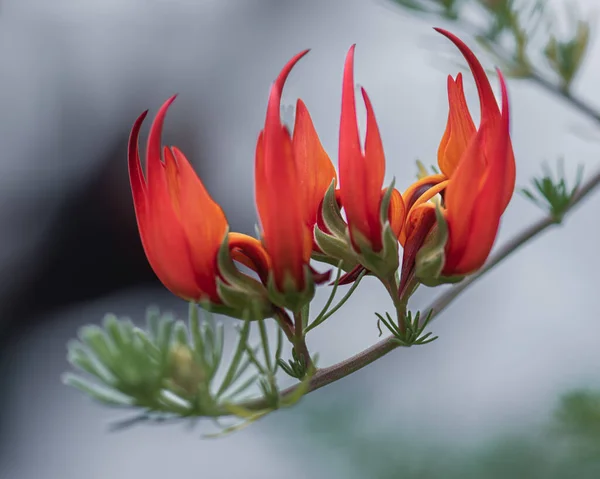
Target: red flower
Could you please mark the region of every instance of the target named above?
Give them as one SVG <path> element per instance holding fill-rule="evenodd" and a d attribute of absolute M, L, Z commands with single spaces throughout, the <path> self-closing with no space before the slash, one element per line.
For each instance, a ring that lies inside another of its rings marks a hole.
<path fill-rule="evenodd" d="M 400 239 L 405 246 L 405 260 L 408 264 L 403 268 L 408 271 L 435 220 L 435 207 L 429 200 L 440 193 L 443 199 L 441 209 L 448 228 L 448 237 L 445 243 L 443 266 L 439 274 L 444 277 L 461 276 L 474 272 L 483 265 L 493 245 L 501 217 L 513 194 L 515 183 L 515 161 L 509 134 L 509 118 L 508 99 L 504 79 L 498 71 L 502 93 L 502 112 L 498 107 L 491 86 L 483 68 L 471 50 L 459 39 L 447 31 L 436 29 L 455 43 L 467 61 L 475 79 L 479 95 L 481 110 L 481 121 L 479 129 L 475 128 L 465 100 L 461 75 L 448 79 L 449 112 L 447 126 L 438 150 L 438 164 L 442 173 L 424 177 L 407 189 L 403 196 L 410 210 L 406 225 Z"/>
<path fill-rule="evenodd" d="M 347 219 L 349 232 L 353 247 L 360 253 L 361 245 L 366 243 L 373 252 L 380 252 L 383 247 L 383 227 L 381 213 L 382 190 L 385 171 L 385 159 L 382 142 L 376 120 L 370 100 L 365 90 L 360 88 L 367 112 L 367 124 L 364 153 L 361 148 L 356 115 L 353 70 L 355 46 L 352 46 L 347 55 L 344 69 L 339 144 L 340 197 Z M 404 203 L 399 193 L 394 190 L 391 200 L 391 207 L 388 215 L 393 231 L 398 235 L 404 220 Z"/>
<path fill-rule="evenodd" d="M 263 231 L 263 241 L 271 260 L 271 267 L 276 288 L 281 292 L 304 291 L 312 279 L 306 277 L 313 247 L 313 228 L 317 220 L 318 209 L 327 189 L 336 177 L 335 169 L 320 142 L 307 109 L 301 99 L 297 103 L 293 140 L 286 126 L 281 123 L 280 106 L 283 86 L 292 68 L 309 50 L 305 50 L 293 57 L 283 69 L 271 89 L 268 104 L 264 130 L 259 135 L 256 152 L 255 177 L 257 207 Z"/>
<path fill-rule="evenodd" d="M 220 206 L 211 198 L 203 184 L 184 155 L 177 147 L 161 147 L 161 134 L 166 112 L 176 97 L 174 96 L 162 105 L 151 126 L 146 153 L 146 179 L 141 169 L 138 147 L 140 129 L 147 111 L 137 119 L 132 129 L 129 141 L 128 168 L 139 232 L 145 253 L 151 266 L 158 277 L 171 292 L 187 300 L 208 300 L 214 304 L 223 303 L 217 292 L 217 270 L 216 257 L 228 229 L 226 218 Z M 243 262 L 261 274 L 268 269 L 268 258 L 257 240 L 246 235 L 232 234 L 230 244 L 235 259 L 246 258 Z"/>

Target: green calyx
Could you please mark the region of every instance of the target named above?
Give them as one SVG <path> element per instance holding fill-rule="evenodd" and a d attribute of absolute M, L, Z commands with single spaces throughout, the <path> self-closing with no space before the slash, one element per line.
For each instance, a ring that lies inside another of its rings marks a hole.
<path fill-rule="evenodd" d="M 245 312 L 249 310 L 256 312 L 252 319 L 263 319 L 271 316 L 273 312 L 273 305 L 269 299 L 267 290 L 262 283 L 240 272 L 234 264 L 230 254 L 227 230 L 217 256 L 217 266 L 221 277 L 217 277 L 217 291 L 224 304 L 220 305 L 211 305 L 210 310 L 216 313 L 220 313 L 243 319 Z"/>
<path fill-rule="evenodd" d="M 347 226 L 341 214 L 340 208 L 335 197 L 335 184 L 333 180 L 325 195 L 322 205 L 322 215 L 325 225 L 329 231 L 325 232 L 315 225 L 313 235 L 315 241 L 319 247 L 322 253 L 317 253 L 313 252 L 312 257 L 315 260 L 337 266 L 342 261 L 342 269 L 347 272 L 350 271 L 358 265 L 358 261 L 349 241 L 347 237 Z"/>
<path fill-rule="evenodd" d="M 316 260 L 336 266 L 342 261 L 342 269 L 347 272 L 351 270 L 358 265 L 358 261 L 356 255 L 348 242 L 346 234 L 341 238 L 327 234 L 315 226 L 314 231 L 314 237 L 315 241 L 323 253 L 314 253 L 310 256 Z"/>
<path fill-rule="evenodd" d="M 284 277 L 283 286 L 280 291 L 271 272 L 268 278 L 267 285 L 268 297 L 271 302 L 276 305 L 294 312 L 300 311 L 302 307 L 309 303 L 313 299 L 315 292 L 315 286 L 309 266 L 305 264 L 304 269 L 305 286 L 303 290 L 298 290 L 297 281 L 289 272 L 285 272 Z"/>
<path fill-rule="evenodd" d="M 325 194 L 322 205 L 322 211 L 323 221 L 333 236 L 340 237 L 344 237 L 346 229 L 346 223 L 341 215 L 341 211 L 335 196 L 335 183 L 333 180 Z"/>
<path fill-rule="evenodd" d="M 462 280 L 465 276 L 443 276 L 441 275 L 445 262 L 445 249 L 448 239 L 448 225 L 438 204 L 436 207 L 436 223 L 426 238 L 422 246 L 416 254 L 415 263 L 415 275 L 419 282 L 427 286 L 432 287 L 448 283 L 456 283 Z"/>
<path fill-rule="evenodd" d="M 357 256 L 361 265 L 378 277 L 382 279 L 386 279 L 395 274 L 399 266 L 399 253 L 398 240 L 391 227 L 389 220 L 383 224 L 382 239 L 383 248 L 377 252 L 373 251 L 371 241 L 366 238 L 363 234 L 356 230 L 353 231 L 353 238 L 354 242 L 358 247 L 361 252 Z"/>
<path fill-rule="evenodd" d="M 382 199 L 380 207 L 380 219 L 383 226 L 382 231 L 382 249 L 378 252 L 373 251 L 371 241 L 360 232 L 354 229 L 351 236 L 360 252 L 358 255 L 359 262 L 368 270 L 380 278 L 385 279 L 395 274 L 399 266 L 399 253 L 398 240 L 392 229 L 388 218 L 390 205 L 395 183 L 395 178 L 386 191 Z M 347 242 L 350 243 L 349 237 Z"/>

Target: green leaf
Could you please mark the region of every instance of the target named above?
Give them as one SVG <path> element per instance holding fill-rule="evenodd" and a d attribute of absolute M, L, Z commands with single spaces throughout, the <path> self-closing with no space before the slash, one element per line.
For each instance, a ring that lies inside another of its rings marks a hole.
<path fill-rule="evenodd" d="M 78 376 L 68 373 L 63 375 L 63 383 L 77 389 L 89 396 L 93 399 L 109 406 L 132 406 L 134 403 L 131 398 L 112 389 L 94 384 Z"/>

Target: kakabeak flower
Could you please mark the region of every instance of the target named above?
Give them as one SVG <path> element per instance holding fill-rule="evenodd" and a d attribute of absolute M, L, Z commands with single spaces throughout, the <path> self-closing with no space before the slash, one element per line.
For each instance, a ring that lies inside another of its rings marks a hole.
<path fill-rule="evenodd" d="M 211 197 L 184 154 L 176 147 L 161 147 L 161 137 L 165 116 L 175 97 L 175 95 L 165 102 L 158 112 L 151 126 L 146 151 L 146 178 L 141 168 L 138 146 L 140 130 L 147 113 L 142 113 L 133 126 L 129 140 L 128 159 L 129 175 L 140 238 L 149 263 L 160 280 L 174 294 L 187 300 L 207 302 L 216 307 L 224 305 L 218 290 L 218 280 L 217 255 L 224 241 L 228 240 L 228 224 L 224 213 L 221 208 Z M 231 248 L 248 260 L 244 262 L 262 276 L 269 267 L 269 259 L 260 242 L 254 238 L 236 233 L 231 235 Z"/>
<path fill-rule="evenodd" d="M 361 147 L 357 121 L 354 76 L 354 58 L 355 46 L 352 46 L 347 54 L 343 77 L 341 114 L 339 138 L 339 158 L 340 200 L 346 215 L 349 239 L 363 266 L 379 276 L 387 276 L 398 268 L 397 238 L 404 222 L 404 202 L 398 191 L 392 188 L 386 196 L 388 189 L 383 187 L 385 171 L 385 156 L 379 130 L 371 102 L 365 88 L 360 89 L 366 109 L 366 132 L 363 152 Z"/>
<path fill-rule="evenodd" d="M 166 113 L 176 96 L 170 98 L 160 109 L 150 129 L 146 154 L 146 179 L 141 167 L 138 148 L 140 128 L 147 112 L 143 113 L 134 124 L 129 141 L 129 173 L 137 221 L 142 244 L 149 262 L 158 277 L 169 290 L 186 300 L 207 301 L 214 307 L 223 305 L 240 309 L 249 305 L 230 303 L 267 297 L 267 288 L 232 268 L 233 260 L 248 266 L 256 272 L 264 286 L 268 285 L 269 301 L 280 307 L 297 308 L 302 303 L 311 299 L 314 292 L 314 279 L 323 279 L 310 268 L 309 263 L 313 245 L 312 229 L 316 222 L 318 207 L 329 185 L 337 180 L 335 170 L 321 145 L 305 105 L 299 100 L 296 111 L 296 123 L 293 140 L 279 117 L 281 94 L 287 75 L 306 51 L 295 56 L 284 68 L 271 88 L 264 130 L 260 133 L 256 149 L 255 180 L 257 207 L 262 227 L 262 241 L 241 233 L 230 233 L 225 215 L 221 208 L 211 197 L 182 152 L 176 147 L 161 147 L 161 134 Z"/>
<path fill-rule="evenodd" d="M 271 273 L 269 279 L 269 291 L 274 301 L 281 306 L 295 310 L 313 298 L 315 280 L 320 282 L 328 279 L 329 275 L 319 275 L 310 266 L 311 255 L 315 246 L 313 238 L 313 228 L 317 221 L 317 212 L 327 189 L 336 179 L 335 169 L 320 142 L 307 109 L 301 100 L 297 102 L 293 139 L 286 126 L 282 124 L 280 116 L 282 91 L 288 76 L 294 66 L 310 50 L 305 50 L 295 56 L 287 63 L 274 83 L 270 92 L 264 129 L 259 135 L 256 151 L 255 178 L 257 207 L 262 230 L 263 242 L 271 260 Z"/>
<path fill-rule="evenodd" d="M 424 177 L 408 188 L 403 195 L 409 211 L 400 239 L 404 246 L 401 290 L 414 273 L 421 282 L 433 285 L 441 282 L 458 280 L 482 267 L 490 252 L 496 237 L 501 217 L 513 194 L 515 183 L 515 161 L 509 134 L 509 117 L 508 98 L 504 78 L 499 70 L 498 74 L 502 95 L 502 112 L 498 107 L 489 81 L 482 66 L 470 49 L 454 35 L 444 30 L 436 29 L 456 45 L 467 61 L 475 80 L 479 96 L 481 115 L 480 127 L 476 128 L 469 111 L 464 95 L 462 75 L 448 78 L 449 114 L 446 128 L 438 150 L 438 163 L 441 173 Z M 439 194 L 442 198 L 441 206 L 429 200 Z"/>

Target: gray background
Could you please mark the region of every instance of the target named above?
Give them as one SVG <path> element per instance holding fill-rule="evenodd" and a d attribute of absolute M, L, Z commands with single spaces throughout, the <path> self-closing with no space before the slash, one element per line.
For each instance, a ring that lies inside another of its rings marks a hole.
<path fill-rule="evenodd" d="M 263 123 L 269 85 L 289 57 L 308 46 L 313 49 L 290 77 L 283 100 L 292 106 L 299 95 L 306 102 L 326 149 L 335 158 L 343 60 L 349 45 L 356 42 L 356 81 L 367 88 L 373 103 L 387 154 L 387 182 L 394 176 L 402 189 L 414 180 L 416 157 L 432 165 L 447 117 L 446 74 L 457 72 L 456 53 L 447 41 L 431 30 L 432 20 L 418 21 L 383 1 L 165 0 L 4 0 L 0 8 L 0 145 L 0 299 L 8 301 L 15 285 L 31 282 L 47 254 L 47 234 L 61 206 L 111 157 L 119 166 L 103 188 L 105 200 L 125 225 L 133 221 L 126 175 L 124 142 L 133 119 L 145 108 L 155 111 L 172 92 L 181 94 L 168 117 L 163 141 L 180 146 L 194 163 L 212 194 L 224 207 L 234 229 L 251 232 L 254 223 L 252 171 L 256 136 Z M 278 422 L 286 414 L 306 414 L 321 402 L 359 402 L 357 421 L 364 436 L 399 427 L 405 434 L 468 445 L 505 430 L 518 430 L 539 423 L 554 406 L 558 394 L 570 387 L 599 384 L 598 311 L 598 196 L 592 196 L 562 227 L 550 230 L 463 295 L 431 328 L 441 339 L 425 347 L 398 351 L 346 380 L 313 394 L 294 412 L 281 412 L 227 439 L 198 440 L 202 427 L 191 433 L 183 426 L 143 426 L 119 433 L 107 433 L 107 424 L 124 416 L 94 404 L 61 384 L 58 376 L 66 369 L 65 344 L 81 324 L 99 321 L 107 310 L 141 320 L 149 303 L 184 313 L 187 306 L 156 286 L 139 285 L 36 315 L 36 323 L 4 348 L 5 374 L 0 476 L 9 479 L 110 479 L 179 477 L 256 478 L 343 477 L 342 466 L 317 456 L 305 467 L 287 439 L 295 430 Z M 520 186 L 540 172 L 540 161 L 564 156 L 570 174 L 581 161 L 592 171 L 598 162 L 599 136 L 591 136 L 594 126 L 562 103 L 525 82 L 513 80 L 509 84 L 513 117 L 512 130 Z M 366 280 L 346 307 L 309 337 L 309 346 L 320 353 L 322 366 L 339 361 L 374 343 L 378 335 L 373 311 L 389 307 L 384 289 Z M 594 38 L 587 62 L 573 89 L 599 108 L 600 46 Z M 517 195 L 505 214 L 498 242 L 503 242 L 542 213 Z M 416 295 L 411 308 L 424 308 L 438 291 L 425 289 Z M 475 86 L 467 75 L 466 90 L 470 104 L 477 110 Z M 15 309 L 3 321 L 22 321 Z M 595 2 L 579 2 L 585 9 Z"/>

